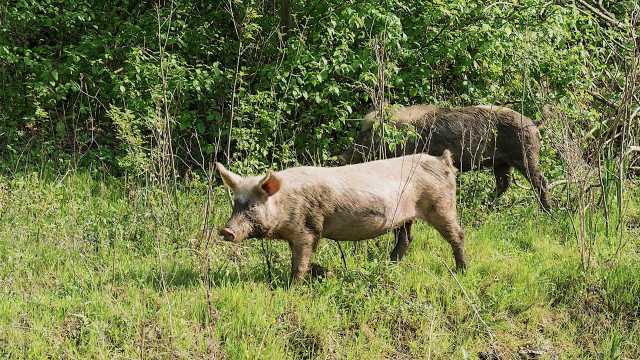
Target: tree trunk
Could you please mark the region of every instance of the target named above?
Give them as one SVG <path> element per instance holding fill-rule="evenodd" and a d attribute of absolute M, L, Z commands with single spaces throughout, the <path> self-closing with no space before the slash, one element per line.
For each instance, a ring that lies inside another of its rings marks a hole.
<path fill-rule="evenodd" d="M 288 0 L 281 0 L 280 13 L 280 26 L 282 33 L 286 35 L 290 29 L 291 27 L 292 21 L 291 16 L 290 1 Z"/>

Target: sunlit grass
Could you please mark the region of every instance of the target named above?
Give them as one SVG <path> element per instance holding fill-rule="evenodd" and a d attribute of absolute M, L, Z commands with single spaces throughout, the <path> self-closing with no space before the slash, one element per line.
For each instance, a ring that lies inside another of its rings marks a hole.
<path fill-rule="evenodd" d="M 414 241 L 406 258 L 399 265 L 387 261 L 393 244 L 391 235 L 358 244 L 342 243 L 347 265 L 345 269 L 336 242 L 324 240 L 314 260 L 333 270 L 332 277 L 289 287 L 289 250 L 284 242 L 264 242 L 272 266 L 269 274 L 260 240 L 249 241 L 239 246 L 218 242 L 214 234 L 207 246 L 202 231 L 206 187 L 201 184 L 185 185 L 174 198 L 112 178 L 101 179 L 81 172 L 58 180 L 34 174 L 1 179 L 3 192 L 0 227 L 0 357 L 109 358 L 154 357 L 187 358 L 224 355 L 230 358 L 461 358 L 495 354 L 505 357 L 518 356 L 519 351 L 541 351 L 544 358 L 610 358 L 621 354 L 628 359 L 640 357 L 640 264 L 638 260 L 640 245 L 633 229 L 624 230 L 629 244 L 614 258 L 616 241 L 599 234 L 597 266 L 587 272 L 582 271 L 579 254 L 572 240 L 571 221 L 563 211 L 540 214 L 525 190 L 513 189 L 494 207 L 462 201 L 469 270 L 452 276 L 453 261 L 450 246 L 424 223 L 415 227 Z M 229 212 L 225 193 L 218 193 L 212 208 L 215 228 Z M 632 199 L 626 216 L 638 218 L 637 203 Z"/>

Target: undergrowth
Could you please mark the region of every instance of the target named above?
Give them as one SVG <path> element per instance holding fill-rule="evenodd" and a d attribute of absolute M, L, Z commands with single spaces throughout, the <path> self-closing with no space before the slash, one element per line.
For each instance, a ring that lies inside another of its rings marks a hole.
<path fill-rule="evenodd" d="M 55 176 L 44 173 L 24 173 L 0 180 L 0 358 L 199 358 L 456 358 L 640 358 L 640 277 L 637 192 L 629 195 L 626 228 L 623 233 L 628 245 L 615 257 L 616 240 L 599 233 L 597 237 L 598 263 L 585 272 L 571 234 L 571 220 L 562 207 L 559 194 L 554 194 L 559 207 L 550 214 L 540 213 L 529 192 L 514 187 L 496 205 L 467 200 L 461 202 L 469 269 L 465 274 L 450 273 L 453 263 L 449 245 L 424 223 L 415 227 L 415 240 L 406 258 L 396 266 L 387 259 L 393 246 L 391 234 L 366 242 L 343 244 L 346 268 L 335 242 L 324 240 L 314 260 L 330 268 L 334 275 L 295 286 L 289 284 L 289 250 L 285 243 L 250 240 L 238 246 L 221 242 L 209 232 L 219 226 L 229 212 L 227 194 L 221 189 L 214 194 L 211 211 L 212 223 L 203 227 L 207 185 L 197 180 L 183 182 L 172 196 L 125 180 L 84 172 Z M 461 197 L 476 192 L 462 178 Z"/>

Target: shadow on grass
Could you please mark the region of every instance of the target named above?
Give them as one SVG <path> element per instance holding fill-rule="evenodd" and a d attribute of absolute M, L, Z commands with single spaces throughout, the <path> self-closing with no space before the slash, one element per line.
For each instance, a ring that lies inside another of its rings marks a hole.
<path fill-rule="evenodd" d="M 274 255 L 268 263 L 265 257 L 261 256 L 258 261 L 239 260 L 214 260 L 207 275 L 204 264 L 193 263 L 189 260 L 185 263 L 171 262 L 160 268 L 156 264 L 152 267 L 132 272 L 118 279 L 123 282 L 134 280 L 142 285 L 150 287 L 157 291 L 192 288 L 203 286 L 208 282 L 212 288 L 227 287 L 255 283 L 264 284 L 273 289 L 287 289 L 291 287 L 291 275 L 289 261 Z M 316 259 L 304 283 L 310 284 L 324 281 L 327 277 L 336 278 L 348 283 L 372 275 L 372 282 L 383 274 L 388 272 L 388 254 L 392 239 L 372 242 L 367 246 L 354 246 L 351 253 L 347 250 L 347 258 L 354 256 L 358 257 L 362 263 L 358 265 L 351 264 L 347 270 L 343 268 L 342 263 L 332 266 L 325 264 L 327 259 Z M 338 252 L 334 248 L 331 256 L 339 257 Z M 369 263 L 378 265 L 365 266 L 366 270 L 359 268 Z"/>
<path fill-rule="evenodd" d="M 201 274 L 195 269 L 189 266 L 175 265 L 170 268 L 161 270 L 157 268 L 152 269 L 142 276 L 146 284 L 152 286 L 155 290 L 172 289 L 189 288 L 200 285 L 201 279 Z"/>
<path fill-rule="evenodd" d="M 291 285 L 289 268 L 286 264 L 272 263 L 270 267 L 264 262 L 250 265 L 243 268 L 229 265 L 217 267 L 212 267 L 209 273 L 209 280 L 212 287 L 231 286 L 246 283 L 261 283 L 269 285 L 273 289 L 288 289 Z"/>
<path fill-rule="evenodd" d="M 285 289 L 290 287 L 290 276 L 288 267 L 273 263 L 270 273 L 266 265 L 263 263 L 250 265 L 243 268 L 231 265 L 214 266 L 210 269 L 208 279 L 206 274 L 199 266 L 194 266 L 177 264 L 160 269 L 156 267 L 136 273 L 129 274 L 128 279 L 124 278 L 118 280 L 123 281 L 135 279 L 139 282 L 157 291 L 192 288 L 202 286 L 208 280 L 212 288 L 232 286 L 248 283 L 263 283 L 269 285 L 272 289 L 281 288 Z"/>

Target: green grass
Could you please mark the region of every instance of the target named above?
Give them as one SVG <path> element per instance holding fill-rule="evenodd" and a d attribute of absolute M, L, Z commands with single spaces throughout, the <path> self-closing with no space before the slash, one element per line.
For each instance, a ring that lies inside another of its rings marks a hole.
<path fill-rule="evenodd" d="M 449 246 L 424 223 L 415 227 L 415 240 L 406 258 L 397 266 L 387 260 L 393 244 L 390 234 L 375 241 L 343 244 L 347 265 L 345 270 L 336 243 L 324 241 L 314 259 L 334 272 L 332 277 L 289 287 L 289 250 L 284 242 L 248 241 L 240 246 L 219 242 L 214 235 L 208 244 L 202 232 L 206 187 L 193 183 L 180 189 L 175 198 L 116 179 L 78 173 L 56 178 L 30 174 L 0 178 L 0 358 L 195 358 L 212 356 L 234 358 L 440 358 L 517 357 L 520 350 L 542 350 L 542 358 L 640 358 L 640 274 L 637 200 L 630 197 L 627 213 L 631 226 L 623 232 L 627 243 L 621 255 L 610 260 L 618 240 L 604 237 L 603 225 L 596 229 L 598 260 L 591 270 L 583 272 L 568 216 L 562 211 L 541 215 L 525 191 L 512 189 L 494 210 L 467 204 L 462 211 L 469 270 L 455 279 L 448 270 L 453 264 Z M 230 211 L 222 191 L 214 199 L 211 228 L 216 228 Z M 263 253 L 268 252 L 272 267 L 269 275 Z"/>

